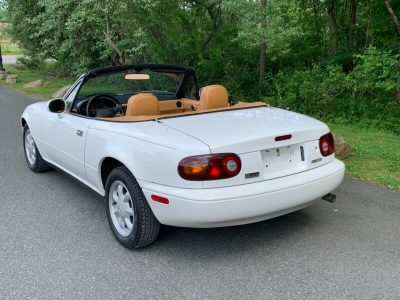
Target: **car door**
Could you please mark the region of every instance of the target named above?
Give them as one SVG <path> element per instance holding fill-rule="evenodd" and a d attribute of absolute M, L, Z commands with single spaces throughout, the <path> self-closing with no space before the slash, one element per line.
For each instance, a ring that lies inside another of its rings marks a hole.
<path fill-rule="evenodd" d="M 79 178 L 86 180 L 86 174 L 84 164 L 85 143 L 88 129 L 93 119 L 83 116 L 68 112 L 71 103 L 75 97 L 81 83 L 79 80 L 70 91 L 65 98 L 66 104 L 66 111 L 59 113 L 50 113 L 42 122 L 43 141 L 47 144 L 46 151 L 46 158 L 52 163 Z"/>
<path fill-rule="evenodd" d="M 48 145 L 47 150 L 47 154 L 48 158 L 52 163 L 70 173 L 86 181 L 86 174 L 84 164 L 85 143 L 88 129 L 92 121 L 92 119 L 71 114 L 67 112 L 63 112 L 61 113 L 54 113 L 48 118 L 44 130 L 45 141 Z"/>

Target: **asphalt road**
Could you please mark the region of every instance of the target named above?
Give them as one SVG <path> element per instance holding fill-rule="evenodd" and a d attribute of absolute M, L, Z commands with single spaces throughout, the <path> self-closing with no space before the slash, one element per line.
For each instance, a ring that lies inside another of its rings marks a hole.
<path fill-rule="evenodd" d="M 24 57 L 24 55 L 2 55 L 3 63 L 5 65 L 9 65 L 16 64 L 18 63 L 18 59 Z M 44 60 L 47 62 L 54 62 L 55 60 L 51 58 L 49 58 Z"/>
<path fill-rule="evenodd" d="M 0 299 L 24 299 L 29 298 L 52 299 L 110 298 L 139 299 L 290 299 L 400 299 L 400 193 L 347 177 L 336 192 L 338 199 L 336 205 L 321 201 L 306 209 L 278 218 L 250 225 L 216 229 L 192 229 L 164 227 L 157 242 L 149 248 L 137 252 L 126 250 L 117 243 L 108 227 L 104 204 L 101 197 L 57 170 L 38 175 L 29 171 L 24 160 L 19 118 L 25 106 L 39 99 L 0 87 Z"/>
<path fill-rule="evenodd" d="M 24 56 L 22 55 L 3 55 L 2 57 L 4 66 L 5 65 L 16 64 L 18 59 L 19 58 Z"/>

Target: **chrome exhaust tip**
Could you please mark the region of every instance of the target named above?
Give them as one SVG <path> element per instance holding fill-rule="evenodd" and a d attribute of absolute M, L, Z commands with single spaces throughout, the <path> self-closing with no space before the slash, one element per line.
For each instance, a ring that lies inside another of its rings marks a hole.
<path fill-rule="evenodd" d="M 322 200 L 324 200 L 328 202 L 333 203 L 336 201 L 336 195 L 332 194 L 333 193 L 329 193 L 325 195 L 322 198 Z"/>

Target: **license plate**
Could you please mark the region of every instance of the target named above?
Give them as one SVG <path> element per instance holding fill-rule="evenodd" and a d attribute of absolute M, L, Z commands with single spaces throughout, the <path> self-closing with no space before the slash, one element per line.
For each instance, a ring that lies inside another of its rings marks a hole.
<path fill-rule="evenodd" d="M 298 167 L 301 162 L 301 156 L 300 149 L 299 145 L 294 145 L 290 146 L 287 146 L 269 149 L 262 151 L 263 162 L 267 172 L 280 172 L 285 170 L 292 169 Z"/>
<path fill-rule="evenodd" d="M 295 148 L 290 146 L 284 146 L 286 147 L 282 147 L 265 150 L 264 161 L 270 165 L 281 164 L 293 163 L 295 161 L 296 157 L 296 150 L 298 150 L 298 147 Z"/>

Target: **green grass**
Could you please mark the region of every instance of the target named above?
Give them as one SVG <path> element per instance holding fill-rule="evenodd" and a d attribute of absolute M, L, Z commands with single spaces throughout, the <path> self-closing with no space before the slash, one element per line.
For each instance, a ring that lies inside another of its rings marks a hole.
<path fill-rule="evenodd" d="M 357 125 L 329 123 L 329 125 L 333 133 L 346 139 L 349 143 L 352 149 L 352 155 L 344 161 L 346 166 L 346 170 L 347 174 L 355 177 L 385 186 L 393 190 L 400 190 L 400 136 L 390 132 L 380 129 L 368 128 Z"/>
<path fill-rule="evenodd" d="M 0 81 L 0 84 L 18 90 L 33 94 L 40 95 L 51 98 L 53 93 L 65 86 L 72 83 L 72 81 L 68 79 L 63 79 L 57 78 L 41 72 L 29 70 L 19 70 L 12 66 L 7 65 L 5 67 L 9 74 L 13 74 L 18 75 L 17 84 L 6 84 L 5 81 Z M 43 86 L 35 88 L 23 88 L 24 84 L 34 81 L 39 79 L 43 80 L 44 84 Z"/>
<path fill-rule="evenodd" d="M 2 53 L 2 55 L 17 55 L 22 54 L 22 51 L 17 44 L 12 43 L 9 33 L 7 29 L 10 25 L 11 24 L 0 23 L 0 41 Z"/>
<path fill-rule="evenodd" d="M 0 41 L 1 47 L 2 55 L 18 55 L 22 54 L 22 52 L 18 45 L 12 43 L 8 41 Z"/>

